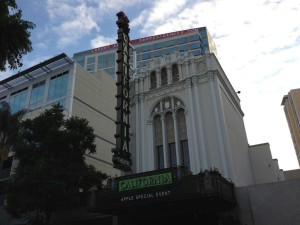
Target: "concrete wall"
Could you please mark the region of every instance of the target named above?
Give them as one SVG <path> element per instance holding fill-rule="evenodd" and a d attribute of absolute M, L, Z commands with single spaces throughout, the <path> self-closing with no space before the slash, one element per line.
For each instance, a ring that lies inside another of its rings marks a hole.
<path fill-rule="evenodd" d="M 300 169 L 296 169 L 294 170 L 285 171 L 283 172 L 284 174 L 285 180 L 295 180 L 299 179 L 300 181 Z"/>
<path fill-rule="evenodd" d="M 277 160 L 273 160 L 272 157 L 270 148 L 269 143 L 264 143 L 257 145 L 249 146 L 250 156 L 250 160 L 251 158 L 253 172 L 256 184 L 257 184 L 280 181 L 280 180 L 284 180 L 284 178 L 278 166 L 278 162 Z"/>
<path fill-rule="evenodd" d="M 99 71 L 93 74 L 89 74 L 81 67 L 77 65 L 74 86 L 74 96 L 72 102 L 71 114 L 74 116 L 78 116 L 82 118 L 86 118 L 94 129 L 94 132 L 96 136 L 95 142 L 97 146 L 97 153 L 86 157 L 87 163 L 94 165 L 98 169 L 112 176 L 119 175 L 119 171 L 113 168 L 112 159 L 112 154 L 111 150 L 115 144 L 115 140 L 114 135 L 116 131 L 115 128 L 115 110 L 116 102 L 115 97 L 116 91 L 115 80 L 103 71 Z"/>
<path fill-rule="evenodd" d="M 235 190 L 239 209 L 241 224 L 246 225 L 298 225 L 300 220 L 300 180 L 289 180 L 291 181 L 286 181 L 263 184 L 237 188 Z"/>

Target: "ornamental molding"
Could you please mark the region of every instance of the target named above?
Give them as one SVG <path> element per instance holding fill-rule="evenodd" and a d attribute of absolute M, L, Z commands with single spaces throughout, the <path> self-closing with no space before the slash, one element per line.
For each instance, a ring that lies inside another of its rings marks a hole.
<path fill-rule="evenodd" d="M 207 73 L 207 80 L 210 82 L 214 82 L 215 81 L 215 77 L 216 73 L 215 75 L 214 71 L 207 71 L 206 75 Z"/>
<path fill-rule="evenodd" d="M 199 82 L 199 77 L 197 76 L 193 76 L 192 79 L 192 84 L 196 86 L 198 86 Z"/>
<path fill-rule="evenodd" d="M 160 87 L 150 91 L 145 92 L 145 98 L 146 100 L 150 100 L 156 98 L 161 97 L 172 94 L 172 93 L 176 93 L 181 92 L 184 88 L 185 87 L 181 84 L 184 82 L 178 82 L 175 84 L 171 84 L 166 86 Z"/>

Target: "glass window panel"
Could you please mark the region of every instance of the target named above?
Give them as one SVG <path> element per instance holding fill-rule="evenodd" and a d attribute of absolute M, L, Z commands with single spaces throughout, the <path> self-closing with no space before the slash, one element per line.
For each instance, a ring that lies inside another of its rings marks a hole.
<path fill-rule="evenodd" d="M 91 57 L 87 59 L 87 64 L 95 63 L 95 57 Z"/>
<path fill-rule="evenodd" d="M 178 42 L 178 44 L 188 43 L 186 42 L 188 42 L 188 38 L 186 37 L 182 37 L 184 38 L 179 38 L 177 42 Z"/>
<path fill-rule="evenodd" d="M 152 45 L 145 45 L 147 46 L 142 46 L 141 49 L 143 52 L 152 50 Z"/>
<path fill-rule="evenodd" d="M 197 51 L 192 51 L 193 55 L 195 56 L 199 55 L 203 55 L 202 51 L 200 50 L 195 50 Z"/>
<path fill-rule="evenodd" d="M 165 45 L 165 43 L 163 42 L 159 42 L 161 43 L 157 43 L 153 45 L 154 47 L 154 49 L 159 49 L 164 47 Z"/>
<path fill-rule="evenodd" d="M 45 87 L 45 81 L 43 81 L 34 85 L 33 86 L 31 93 L 30 102 L 30 108 L 33 108 L 39 105 L 41 105 L 43 100 Z"/>
<path fill-rule="evenodd" d="M 149 59 L 151 57 L 151 53 L 144 53 L 142 56 L 143 61 L 145 59 Z"/>
<path fill-rule="evenodd" d="M 65 96 L 67 92 L 68 77 L 68 73 L 64 74 L 66 75 L 60 76 L 63 74 L 60 74 L 57 76 L 52 77 L 50 83 L 48 94 L 48 101 L 51 100 L 52 100 Z"/>
<path fill-rule="evenodd" d="M 55 88 L 54 97 L 59 97 L 60 94 L 62 89 L 62 81 L 61 77 L 59 78 L 55 81 Z"/>
<path fill-rule="evenodd" d="M 166 44 L 167 48 L 169 46 L 172 46 L 176 44 L 176 41 L 174 40 L 169 40 L 171 41 L 167 41 Z"/>
<path fill-rule="evenodd" d="M 106 67 L 106 63 L 104 61 L 100 61 L 98 64 L 98 69 L 101 69 Z"/>
<path fill-rule="evenodd" d="M 107 57 L 107 55 L 102 55 L 98 56 L 98 61 L 104 61 Z"/>
<path fill-rule="evenodd" d="M 158 50 L 160 51 L 156 51 L 153 53 L 153 57 L 159 57 L 163 55 L 163 50 Z"/>
<path fill-rule="evenodd" d="M 27 96 L 27 89 L 25 89 L 12 94 L 10 98 L 9 103 L 11 107 L 12 113 L 14 113 L 24 108 L 25 108 L 26 104 Z"/>
<path fill-rule="evenodd" d="M 200 48 L 200 42 L 196 42 L 191 44 L 190 45 L 190 49 Z"/>
<path fill-rule="evenodd" d="M 95 69 L 95 64 L 91 64 L 87 65 L 87 71 L 94 71 Z"/>
<path fill-rule="evenodd" d="M 190 36 L 190 41 L 194 41 L 199 40 L 199 35 L 198 34 Z"/>
<path fill-rule="evenodd" d="M 178 50 L 181 51 L 187 51 L 188 49 L 188 45 L 180 45 L 182 46 L 178 46 Z"/>

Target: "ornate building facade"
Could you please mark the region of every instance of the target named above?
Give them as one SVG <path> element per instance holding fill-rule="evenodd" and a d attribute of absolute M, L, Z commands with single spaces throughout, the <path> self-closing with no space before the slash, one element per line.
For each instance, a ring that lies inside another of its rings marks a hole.
<path fill-rule="evenodd" d="M 158 169 L 167 168 L 173 166 L 185 165 L 195 174 L 207 169 L 216 168 L 226 178 L 232 181 L 240 187 L 254 183 L 249 154 L 249 148 L 243 120 L 244 115 L 240 106 L 240 101 L 214 54 L 206 54 L 202 56 L 195 56 L 191 54 L 175 52 L 175 53 L 152 61 L 149 65 L 142 68 L 139 76 L 131 82 L 131 128 L 132 134 L 131 149 L 133 149 L 134 171 L 138 173 Z"/>

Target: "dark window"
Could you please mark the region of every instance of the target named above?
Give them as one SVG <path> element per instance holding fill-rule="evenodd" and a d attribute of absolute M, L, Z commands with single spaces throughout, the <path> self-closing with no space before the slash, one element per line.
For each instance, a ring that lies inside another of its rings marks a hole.
<path fill-rule="evenodd" d="M 175 143 L 170 143 L 168 144 L 169 146 L 169 156 L 170 164 L 171 168 L 172 166 L 176 166 L 177 162 L 176 155 L 176 148 Z"/>
<path fill-rule="evenodd" d="M 150 81 L 151 85 L 150 83 L 151 86 L 150 87 L 151 89 L 155 89 L 157 86 L 156 76 L 156 72 L 154 70 L 152 73 L 151 71 L 150 77 Z"/>
<path fill-rule="evenodd" d="M 181 147 L 182 161 L 184 162 L 182 162 L 186 167 L 190 168 L 190 161 L 189 154 L 188 141 L 186 140 L 182 140 L 181 143 Z"/>
<path fill-rule="evenodd" d="M 173 64 L 172 67 L 172 82 L 177 82 L 179 79 L 178 65 L 177 64 Z"/>
<path fill-rule="evenodd" d="M 167 69 L 166 68 L 162 68 L 161 73 L 161 86 L 164 86 L 168 84 L 168 82 Z"/>
<path fill-rule="evenodd" d="M 156 147 L 157 151 L 157 155 L 158 169 L 163 169 L 164 167 L 164 161 L 163 146 L 161 145 Z"/>

